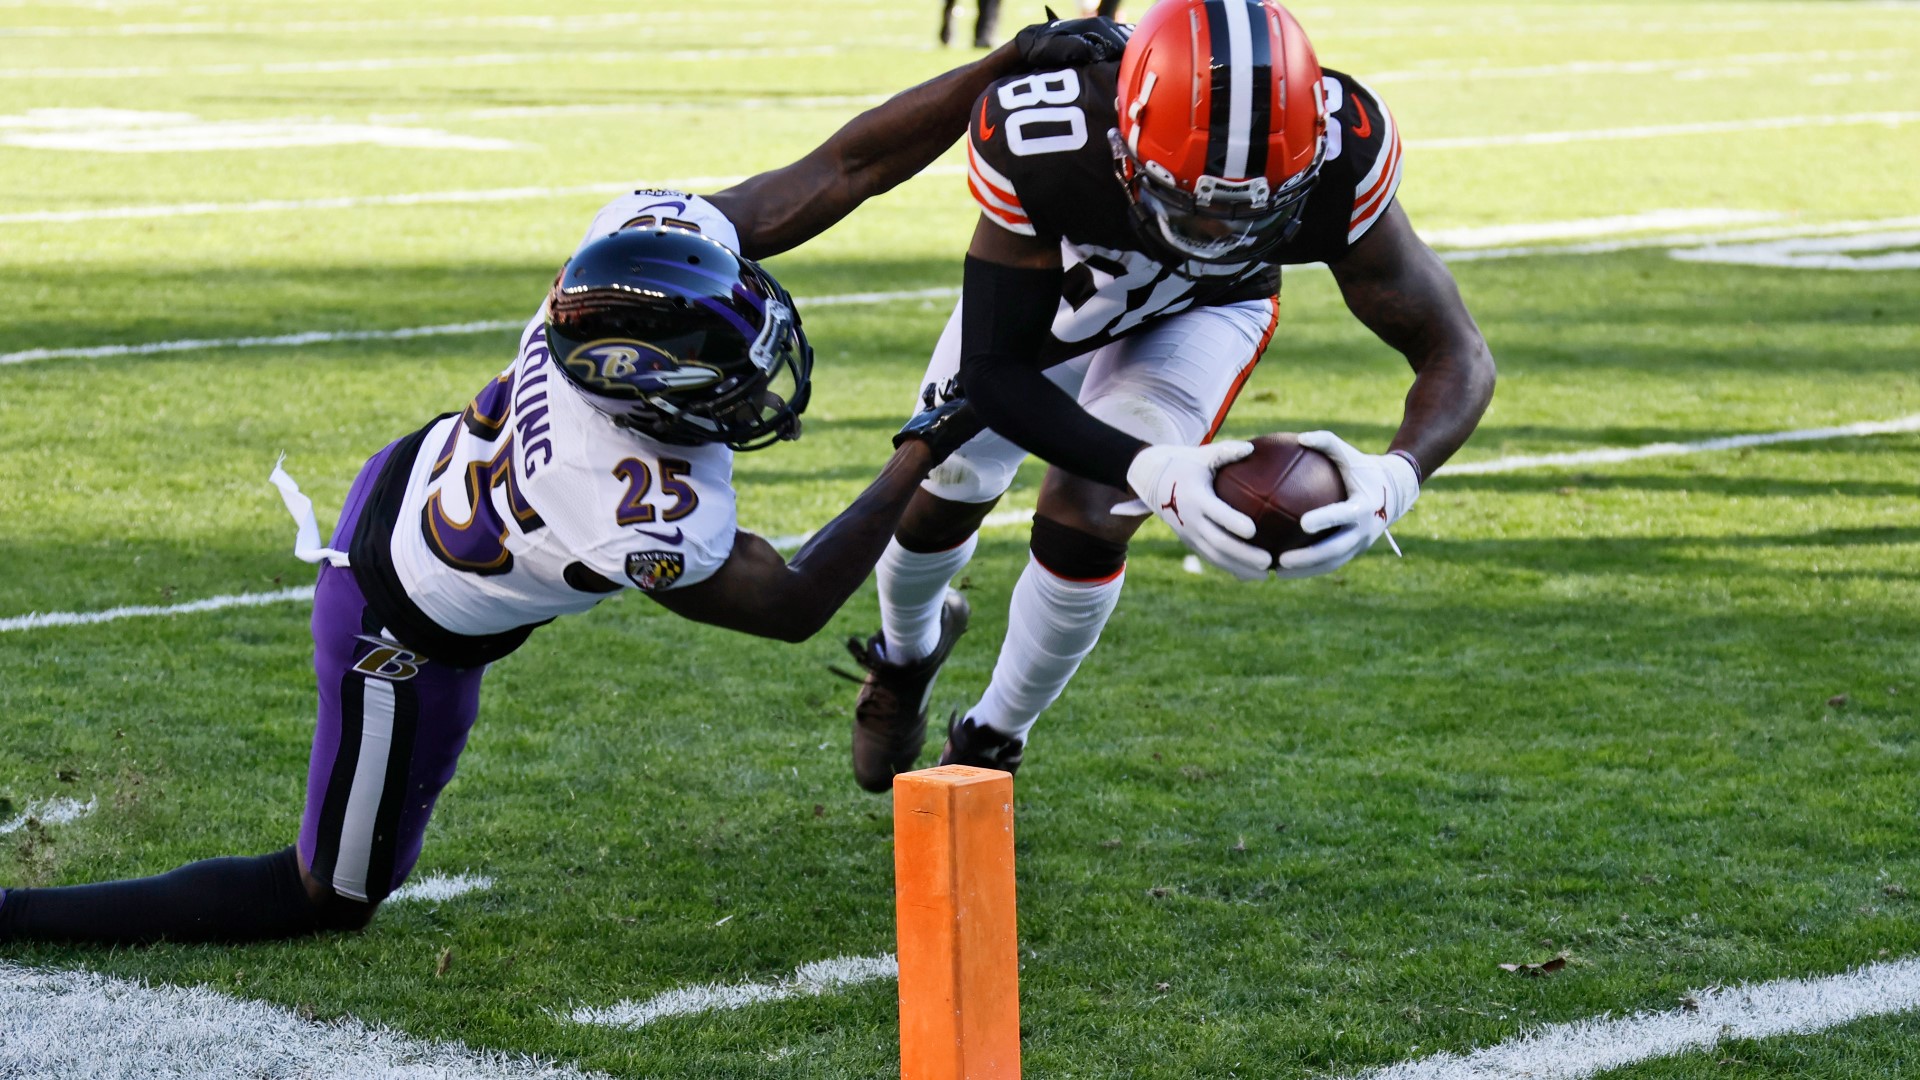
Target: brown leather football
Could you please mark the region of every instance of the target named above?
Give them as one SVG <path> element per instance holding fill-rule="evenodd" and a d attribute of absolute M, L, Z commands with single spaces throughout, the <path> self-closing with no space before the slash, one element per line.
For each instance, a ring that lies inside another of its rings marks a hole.
<path fill-rule="evenodd" d="M 1346 489 L 1335 464 L 1324 454 L 1300 445 L 1294 433 L 1280 433 L 1253 439 L 1254 451 L 1249 457 L 1220 467 L 1215 477 L 1215 490 L 1222 500 L 1251 517 L 1258 527 L 1252 543 L 1274 554 L 1306 546 L 1317 538 L 1301 530 L 1300 517 L 1311 510 L 1346 499 Z"/>

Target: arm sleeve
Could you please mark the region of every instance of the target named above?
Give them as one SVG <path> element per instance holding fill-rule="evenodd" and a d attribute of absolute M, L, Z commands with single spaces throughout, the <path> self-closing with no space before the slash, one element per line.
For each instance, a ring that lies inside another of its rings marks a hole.
<path fill-rule="evenodd" d="M 961 385 L 980 417 L 996 432 L 1052 464 L 1092 480 L 1126 490 L 1128 466 L 1146 444 L 1088 414 L 1075 399 L 1047 378 L 1036 360 L 1057 307 L 1063 273 L 1058 269 L 1039 270 L 1009 267 L 968 256 L 965 262 L 962 319 Z"/>

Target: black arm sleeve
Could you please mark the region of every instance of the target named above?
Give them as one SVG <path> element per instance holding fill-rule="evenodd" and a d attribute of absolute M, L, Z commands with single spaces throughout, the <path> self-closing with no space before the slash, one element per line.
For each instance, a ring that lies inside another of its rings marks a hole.
<path fill-rule="evenodd" d="M 1091 416 L 1072 397 L 1046 378 L 1038 360 L 1060 297 L 1062 271 L 1009 267 L 968 256 L 965 261 L 963 292 L 961 386 L 981 418 L 996 432 L 1051 464 L 1088 478 L 1126 491 L 1126 473 L 1135 455 L 1148 444 Z"/>

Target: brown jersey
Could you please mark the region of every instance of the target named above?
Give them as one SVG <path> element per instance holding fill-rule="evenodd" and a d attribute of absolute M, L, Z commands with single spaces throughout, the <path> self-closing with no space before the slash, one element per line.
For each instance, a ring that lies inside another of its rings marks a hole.
<path fill-rule="evenodd" d="M 1377 221 L 1394 197 L 1400 175 L 1401 143 L 1390 112 L 1360 82 L 1339 72 L 1323 72 L 1329 117 L 1326 159 L 1295 234 L 1262 261 L 1236 264 L 1166 263 L 1142 251 L 1129 222 L 1129 200 L 1116 172 L 1108 132 L 1116 127 L 1117 61 L 999 80 L 979 98 L 970 127 L 968 145 L 969 187 L 986 218 L 1017 234 L 1059 240 L 1066 273 L 1045 361 L 1054 362 L 1104 345 L 1155 319 L 1193 308 L 1269 298 L 1279 291 L 1281 265 L 1336 261 Z"/>

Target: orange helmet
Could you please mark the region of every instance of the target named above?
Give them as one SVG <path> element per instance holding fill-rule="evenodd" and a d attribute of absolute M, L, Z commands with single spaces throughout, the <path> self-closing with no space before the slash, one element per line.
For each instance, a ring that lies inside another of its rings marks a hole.
<path fill-rule="evenodd" d="M 1249 262 L 1290 238 L 1324 159 L 1327 123 L 1321 69 L 1307 36 L 1292 15 L 1272 0 L 1162 0 L 1144 16 L 1125 47 L 1118 76 L 1118 127 L 1109 133 L 1120 179 L 1127 187 L 1135 231 L 1153 252 L 1172 261 Z"/>

